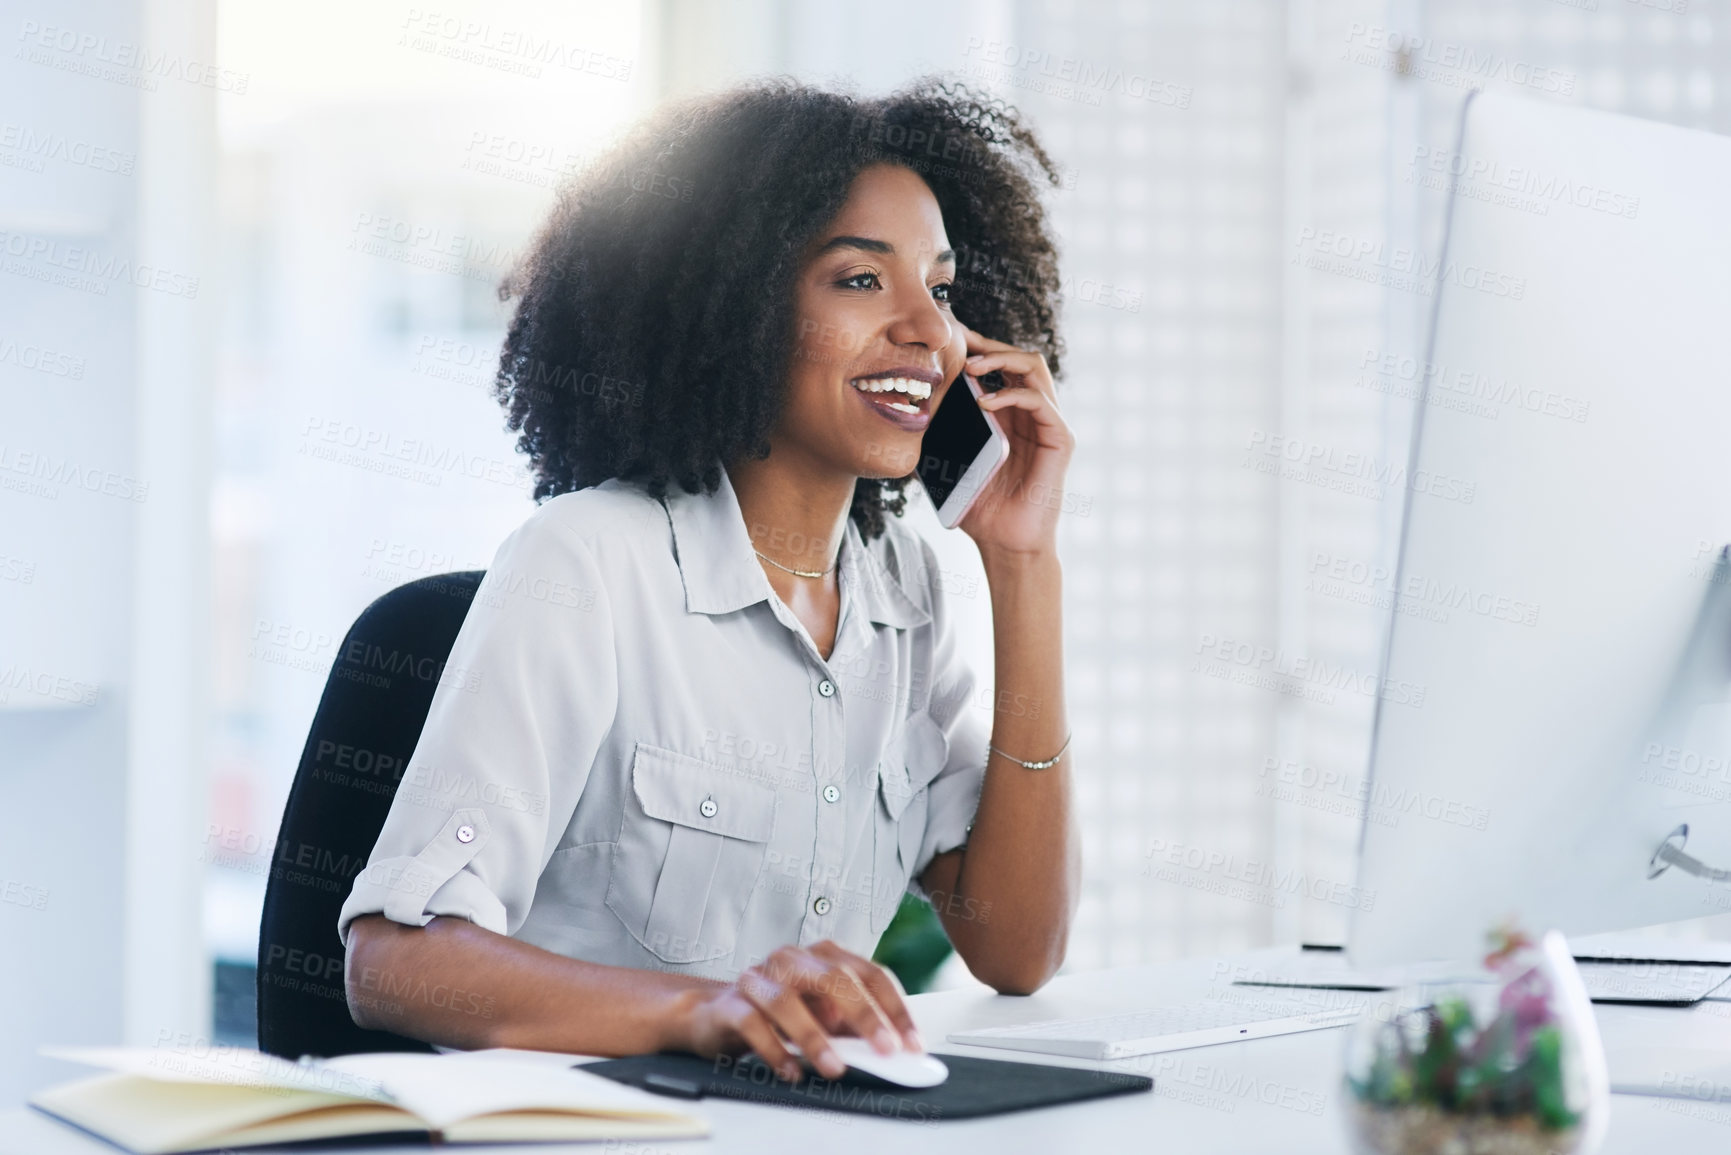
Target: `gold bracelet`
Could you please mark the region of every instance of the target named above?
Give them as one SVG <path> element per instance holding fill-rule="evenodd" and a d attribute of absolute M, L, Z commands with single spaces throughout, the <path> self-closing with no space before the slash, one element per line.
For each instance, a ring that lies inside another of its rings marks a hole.
<path fill-rule="evenodd" d="M 1021 760 L 1010 755 L 988 742 L 988 750 L 1028 770 L 1041 770 L 1048 769 L 1057 763 L 1069 746 L 1073 734 L 1067 736 L 1064 743 L 1056 754 L 1048 760 L 1031 762 Z"/>

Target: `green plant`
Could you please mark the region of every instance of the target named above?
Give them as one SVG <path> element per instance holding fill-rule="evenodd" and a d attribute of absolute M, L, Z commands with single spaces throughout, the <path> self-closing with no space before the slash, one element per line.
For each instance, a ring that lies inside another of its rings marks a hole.
<path fill-rule="evenodd" d="M 1348 1076 L 1349 1087 L 1361 1103 L 1375 1107 L 1427 1106 L 1452 1114 L 1486 1115 L 1503 1118 L 1529 1117 L 1546 1130 L 1568 1129 L 1581 1122 L 1580 1114 L 1569 1105 L 1564 1078 L 1562 1029 L 1555 1016 L 1550 980 L 1527 952 L 1532 944 L 1517 932 L 1503 931 L 1496 936 L 1497 945 L 1485 962 L 1502 978 L 1495 1007 L 1481 1016 L 1464 995 L 1445 995 L 1424 1006 L 1397 1014 L 1375 1035 L 1373 1059 L 1361 1074 Z"/>
<path fill-rule="evenodd" d="M 908 994 L 920 993 L 926 989 L 936 972 L 953 950 L 937 916 L 930 904 L 911 895 L 904 895 L 897 910 L 874 952 L 873 960 L 894 972 Z"/>

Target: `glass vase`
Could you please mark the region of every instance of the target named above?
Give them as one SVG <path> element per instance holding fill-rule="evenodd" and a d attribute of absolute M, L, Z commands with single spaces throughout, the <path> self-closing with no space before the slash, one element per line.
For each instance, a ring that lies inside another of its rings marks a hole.
<path fill-rule="evenodd" d="M 1604 1053 L 1589 999 L 1564 938 L 1552 931 L 1535 944 L 1516 932 L 1500 932 L 1482 980 L 1426 983 L 1375 1000 L 1347 1037 L 1344 1108 L 1355 1152 L 1372 1155 L 1589 1155 L 1602 1140 L 1609 1108 L 1609 1090 Z"/>

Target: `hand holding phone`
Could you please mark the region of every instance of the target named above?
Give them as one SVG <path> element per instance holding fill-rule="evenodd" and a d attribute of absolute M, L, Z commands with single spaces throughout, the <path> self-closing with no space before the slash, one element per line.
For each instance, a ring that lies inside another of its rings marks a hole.
<path fill-rule="evenodd" d="M 968 354 L 961 379 L 946 392 L 939 412 L 954 404 L 960 408 L 938 428 L 937 413 L 925 433 L 922 476 L 946 526 L 963 527 L 985 555 L 1027 557 L 1055 550 L 1058 519 L 1068 500 L 1064 480 L 1076 441 L 1058 410 L 1054 378 L 1042 352 L 991 339 L 963 325 Z M 1002 387 L 987 391 L 980 384 L 1001 376 Z"/>
<path fill-rule="evenodd" d="M 978 400 L 985 394 L 976 379 L 966 371 L 950 386 L 923 435 L 920 459 L 915 471 L 935 506 L 940 523 L 947 528 L 955 528 L 1009 457 L 1009 442 L 995 416 L 981 408 Z"/>

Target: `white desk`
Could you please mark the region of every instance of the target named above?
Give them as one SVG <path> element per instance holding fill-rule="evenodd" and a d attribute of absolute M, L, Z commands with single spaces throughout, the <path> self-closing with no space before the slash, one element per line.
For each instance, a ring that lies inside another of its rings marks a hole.
<path fill-rule="evenodd" d="M 570 1145 L 570 1151 L 606 1150 L 612 1155 L 675 1155 L 682 1152 L 808 1152 L 818 1155 L 989 1152 L 993 1155 L 1064 1152 L 1280 1152 L 1284 1155 L 1348 1151 L 1339 1111 L 1341 1028 L 1102 1063 L 950 1045 L 943 1038 L 952 1030 L 1133 1009 L 1204 996 L 1229 962 L 1265 966 L 1291 952 L 1273 950 L 1208 960 L 1064 975 L 1030 998 L 1004 998 L 967 991 L 916 996 L 910 1005 L 931 1048 L 1006 1059 L 1126 1070 L 1154 1077 L 1155 1091 L 971 1121 L 918 1123 L 707 1099 L 695 1106 L 712 1120 L 714 1136 L 706 1141 Z M 1617 1095 L 1605 1155 L 1726 1150 L 1731 1143 L 1731 1106 Z M 1607 1047 L 1665 1045 L 1731 1049 L 1731 1002 L 1681 1008 L 1596 1007 Z M 0 1111 L 0 1153 L 26 1155 L 114 1155 L 116 1149 L 59 1124 L 31 1109 Z M 526 1147 L 462 1149 L 523 1155 Z M 366 1155 L 380 1155 L 398 1148 L 369 1146 Z"/>

